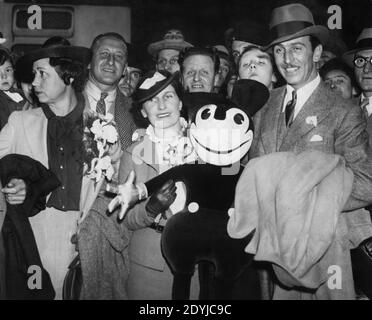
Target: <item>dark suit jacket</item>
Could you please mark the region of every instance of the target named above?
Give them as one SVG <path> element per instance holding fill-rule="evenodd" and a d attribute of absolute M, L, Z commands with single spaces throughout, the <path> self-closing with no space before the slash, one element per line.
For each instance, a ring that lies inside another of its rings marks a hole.
<path fill-rule="evenodd" d="M 254 122 L 256 129 L 254 139 L 249 154 L 251 158 L 274 152 L 285 151 L 290 151 L 297 153 L 310 149 L 315 149 L 323 152 L 342 155 L 345 159 L 347 164 L 352 170 L 354 174 L 353 190 L 344 211 L 356 210 L 364 207 L 372 202 L 372 152 L 368 145 L 368 136 L 366 130 L 366 124 L 359 106 L 348 100 L 344 99 L 332 92 L 321 82 L 299 112 L 290 128 L 286 128 L 284 116 L 282 109 L 286 90 L 285 86 L 273 90 L 267 104 L 255 115 Z M 361 241 L 372 236 L 372 226 L 369 214 L 366 210 L 361 209 L 347 214 L 348 225 L 350 230 L 349 234 L 353 247 L 358 245 Z M 314 121 L 316 118 L 316 126 Z"/>
<path fill-rule="evenodd" d="M 33 231 L 28 218 L 45 209 L 46 198 L 49 193 L 61 184 L 56 176 L 39 162 L 27 156 L 16 154 L 11 154 L 4 157 L 0 161 L 0 178 L 2 185 L 6 185 L 13 177 L 22 179 L 26 182 L 27 194 L 25 201 L 20 205 L 7 205 L 6 214 L 0 235 L 3 241 L 3 248 L 5 252 L 5 264 L 3 265 L 5 272 L 5 279 L 6 299 L 24 299 L 28 300 L 41 299 L 53 299 L 56 295 L 48 272 L 43 268 Z M 28 287 L 28 280 L 30 276 L 27 269 L 31 266 L 39 266 L 41 271 L 41 277 L 42 285 L 41 289 L 33 290 Z"/>

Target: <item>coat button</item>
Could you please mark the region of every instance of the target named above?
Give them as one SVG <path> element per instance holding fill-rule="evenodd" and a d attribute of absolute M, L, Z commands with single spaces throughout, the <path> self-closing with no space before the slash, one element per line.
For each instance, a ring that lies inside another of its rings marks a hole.
<path fill-rule="evenodd" d="M 189 212 L 194 213 L 198 211 L 199 210 L 199 206 L 198 203 L 194 202 L 191 202 L 188 206 L 188 210 Z"/>

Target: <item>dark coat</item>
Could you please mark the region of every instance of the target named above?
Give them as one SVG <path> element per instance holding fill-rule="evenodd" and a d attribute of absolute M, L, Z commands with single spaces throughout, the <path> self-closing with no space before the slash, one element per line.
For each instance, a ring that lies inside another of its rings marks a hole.
<path fill-rule="evenodd" d="M 11 154 L 4 157 L 0 160 L 0 178 L 1 182 L 4 186 L 13 178 L 23 179 L 26 183 L 27 193 L 25 201 L 20 205 L 7 205 L 5 218 L 1 233 L 3 240 L 5 252 L 6 299 L 25 299 L 29 300 L 40 299 L 54 299 L 55 293 L 48 272 L 43 268 L 35 239 L 28 217 L 36 215 L 40 211 L 45 209 L 46 198 L 49 193 L 59 185 L 59 181 L 53 173 L 45 168 L 41 163 L 26 156 L 14 154 Z M 30 289 L 28 286 L 28 281 L 35 271 L 28 273 L 29 266 L 40 266 L 42 285 L 41 289 Z"/>

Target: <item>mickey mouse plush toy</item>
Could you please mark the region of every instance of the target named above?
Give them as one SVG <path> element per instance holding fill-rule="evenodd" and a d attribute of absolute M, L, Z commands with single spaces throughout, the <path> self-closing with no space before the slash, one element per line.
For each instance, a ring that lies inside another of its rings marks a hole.
<path fill-rule="evenodd" d="M 243 252 L 249 239 L 233 239 L 228 236 L 227 231 L 228 211 L 234 200 L 235 188 L 243 168 L 240 164 L 241 158 L 246 155 L 251 145 L 253 137 L 253 123 L 250 117 L 264 105 L 270 94 L 265 86 L 253 80 L 244 80 L 235 90 L 235 96 L 239 98 L 238 104 L 228 100 L 220 101 L 216 104 L 208 103 L 200 108 L 196 113 L 189 130 L 189 137 L 201 162 L 181 165 L 173 168 L 146 182 L 146 195 L 150 196 L 170 180 L 184 182 L 187 192 L 186 205 L 184 209 L 171 217 L 163 230 L 161 243 L 163 254 L 171 269 L 174 276 L 172 299 L 189 299 L 190 291 L 190 281 L 195 269 L 195 265 L 201 261 L 208 261 L 213 263 L 215 270 L 214 299 L 229 299 L 231 294 L 234 282 L 250 261 L 250 256 Z M 133 195 L 136 188 L 132 184 L 129 189 L 119 189 L 120 193 L 112 202 L 109 207 L 109 211 L 119 203 L 126 207 L 133 202 Z"/>

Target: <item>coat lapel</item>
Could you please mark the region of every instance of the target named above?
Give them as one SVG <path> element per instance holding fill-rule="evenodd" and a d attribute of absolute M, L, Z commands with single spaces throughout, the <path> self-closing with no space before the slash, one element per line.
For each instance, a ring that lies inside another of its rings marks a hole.
<path fill-rule="evenodd" d="M 156 155 L 155 144 L 149 139 L 147 135 L 145 135 L 141 141 L 140 141 L 130 148 L 131 150 L 132 155 L 134 158 L 139 160 L 151 167 L 158 173 L 160 168 L 159 167 L 158 161 Z"/>
<path fill-rule="evenodd" d="M 272 95 L 268 102 L 266 110 L 266 114 L 263 115 L 261 123 L 262 130 L 261 131 L 261 137 L 266 154 L 271 153 L 277 151 L 277 147 L 278 141 L 280 141 L 283 134 L 284 117 L 282 120 L 281 118 L 282 104 L 284 99 L 285 93 L 285 86 L 277 90 L 271 92 Z"/>
<path fill-rule="evenodd" d="M 325 85 L 321 82 L 306 102 L 295 119 L 291 127 L 287 130 L 282 142 L 278 150 L 286 150 L 290 149 L 297 140 L 300 139 L 310 131 L 316 128 L 312 123 L 306 123 L 306 119 L 309 117 L 316 117 L 318 124 L 325 119 L 328 115 L 330 111 L 329 100 L 330 102 L 330 97 L 327 92 Z"/>
<path fill-rule="evenodd" d="M 47 168 L 49 168 L 48 163 L 47 140 L 47 126 L 48 122 L 41 108 L 36 108 L 38 109 L 34 109 L 33 116 L 23 117 L 24 132 L 27 132 L 25 139 L 26 139 L 31 150 L 32 157 L 40 162 Z M 32 130 L 29 129 L 32 128 Z"/>

